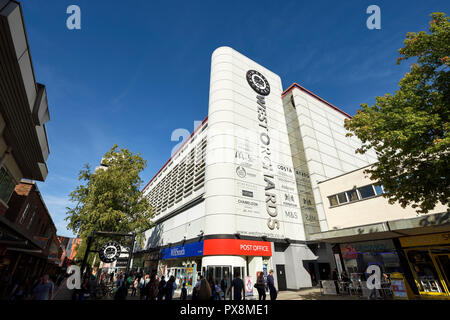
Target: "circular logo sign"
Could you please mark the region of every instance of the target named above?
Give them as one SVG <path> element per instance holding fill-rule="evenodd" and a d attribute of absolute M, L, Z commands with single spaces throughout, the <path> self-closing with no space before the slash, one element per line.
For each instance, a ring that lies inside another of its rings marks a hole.
<path fill-rule="evenodd" d="M 265 96 L 269 95 L 270 91 L 270 86 L 267 80 L 260 72 L 253 70 L 249 70 L 246 75 L 247 81 L 254 91 L 264 96 Z"/>
<path fill-rule="evenodd" d="M 246 171 L 242 166 L 238 166 L 236 169 L 236 174 L 241 178 L 245 178 L 246 176 Z"/>
<path fill-rule="evenodd" d="M 109 242 L 105 244 L 104 244 L 101 249 L 99 253 L 100 260 L 106 263 L 109 263 L 115 261 L 119 256 L 121 252 L 121 245 L 116 242 Z"/>

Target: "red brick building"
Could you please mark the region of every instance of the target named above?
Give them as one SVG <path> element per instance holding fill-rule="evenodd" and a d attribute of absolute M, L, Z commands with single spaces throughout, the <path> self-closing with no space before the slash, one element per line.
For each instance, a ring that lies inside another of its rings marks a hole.
<path fill-rule="evenodd" d="M 16 240 L 12 239 L 8 245 L 2 260 L 7 262 L 0 269 L 0 273 L 2 280 L 5 276 L 10 279 L 7 284 L 2 283 L 2 291 L 7 291 L 15 283 L 24 283 L 28 280 L 31 281 L 35 278 L 45 273 L 54 274 L 61 264 L 61 257 L 64 251 L 56 234 L 56 228 L 35 182 L 23 180 L 16 186 L 12 195 L 8 203 L 8 208 L 4 213 L 0 213 L 0 217 L 10 229 L 9 236 L 13 238 L 13 234 L 17 234 L 20 238 L 26 240 Z"/>

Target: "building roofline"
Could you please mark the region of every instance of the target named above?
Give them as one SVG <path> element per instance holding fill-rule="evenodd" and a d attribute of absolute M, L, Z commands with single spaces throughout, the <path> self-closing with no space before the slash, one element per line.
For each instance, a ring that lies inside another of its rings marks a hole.
<path fill-rule="evenodd" d="M 331 108 L 340 113 L 344 115 L 350 119 L 353 117 L 351 116 L 342 110 L 330 103 L 303 87 L 296 83 L 293 83 L 291 86 L 282 93 L 282 97 L 283 97 L 293 90 L 295 88 L 296 88 L 308 94 L 313 97 L 329 106 Z"/>
<path fill-rule="evenodd" d="M 305 88 L 294 82 L 290 87 L 283 92 L 281 96 L 282 98 L 290 92 L 295 88 L 305 92 L 318 100 L 324 103 L 333 109 L 339 112 L 347 117 L 351 119 L 353 117 L 348 114 L 342 110 L 323 99 L 318 96 Z M 188 139 L 183 142 L 183 143 L 175 153 L 174 155 L 169 158 L 166 162 L 152 178 L 145 186 L 141 191 L 142 193 L 154 179 L 178 153 L 184 146 L 187 142 L 191 140 L 191 139 L 198 130 L 198 129 L 202 127 L 209 117 L 207 115 L 200 125 L 193 131 Z"/>
<path fill-rule="evenodd" d="M 330 178 L 317 182 L 317 184 L 319 184 L 335 179 L 349 174 L 364 169 L 374 166 L 377 162 L 373 162 L 375 163 L 372 163 L 362 167 L 349 171 L 345 172 L 334 177 Z"/>
<path fill-rule="evenodd" d="M 188 139 L 186 139 L 173 155 L 169 158 L 166 162 L 158 171 L 152 178 L 145 186 L 141 191 L 142 193 L 148 186 L 158 175 L 167 165 L 183 148 L 192 138 L 197 132 L 206 122 L 208 118 L 208 116 L 207 115 L 198 127 L 192 132 Z"/>

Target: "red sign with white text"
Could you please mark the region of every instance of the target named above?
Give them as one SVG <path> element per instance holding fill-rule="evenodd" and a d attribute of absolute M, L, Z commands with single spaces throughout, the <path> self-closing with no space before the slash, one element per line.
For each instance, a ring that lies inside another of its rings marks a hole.
<path fill-rule="evenodd" d="M 209 239 L 204 241 L 203 255 L 231 255 L 254 256 L 271 256 L 271 243 L 262 241 L 243 240 L 235 239 Z"/>

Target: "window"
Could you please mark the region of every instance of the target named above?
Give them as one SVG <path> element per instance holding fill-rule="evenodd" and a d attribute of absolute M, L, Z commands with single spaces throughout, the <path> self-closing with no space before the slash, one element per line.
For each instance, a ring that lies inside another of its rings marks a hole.
<path fill-rule="evenodd" d="M 360 192 L 361 199 L 363 199 L 375 196 L 375 192 L 372 186 L 373 185 L 369 185 L 362 187 L 358 188 L 359 194 Z"/>
<path fill-rule="evenodd" d="M 34 218 L 36 214 L 36 210 L 34 210 L 29 222 L 27 228 L 28 229 L 30 228 L 33 222 Z"/>
<path fill-rule="evenodd" d="M 22 224 L 24 223 L 28 214 L 30 208 L 30 204 L 28 203 L 25 208 L 20 219 L 19 223 Z"/>
<path fill-rule="evenodd" d="M 374 188 L 377 195 L 381 195 L 383 192 L 383 187 L 380 185 L 374 185 Z"/>
<path fill-rule="evenodd" d="M 337 196 L 339 203 L 340 204 L 347 203 L 348 201 L 347 197 L 345 192 L 343 192 L 337 195 Z"/>
<path fill-rule="evenodd" d="M 335 195 L 328 197 L 330 204 L 330 206 L 334 206 L 338 205 L 337 199 L 336 195 Z"/>
<path fill-rule="evenodd" d="M 15 180 L 5 167 L 1 167 L 0 172 L 0 199 L 4 201 L 6 203 L 8 203 L 10 197 L 13 191 L 16 184 Z"/>
<path fill-rule="evenodd" d="M 358 197 L 358 195 L 356 189 L 352 189 L 354 190 L 347 191 L 346 194 L 348 198 L 349 202 L 351 202 L 359 200 Z"/>

